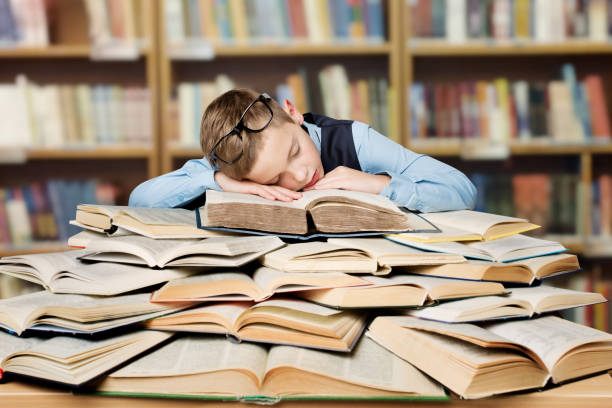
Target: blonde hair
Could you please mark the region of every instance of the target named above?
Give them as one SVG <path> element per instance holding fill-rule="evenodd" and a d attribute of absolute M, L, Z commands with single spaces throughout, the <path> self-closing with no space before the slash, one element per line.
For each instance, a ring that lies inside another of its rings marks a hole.
<path fill-rule="evenodd" d="M 200 143 L 203 151 L 212 165 L 211 151 L 219 139 L 226 135 L 236 125 L 246 108 L 259 97 L 259 93 L 247 88 L 241 88 L 228 91 L 218 97 L 209 104 L 202 117 L 200 133 Z M 254 133 L 243 130 L 241 133 L 242 141 L 236 137 L 230 137 L 227 142 L 222 142 L 217 148 L 215 153 L 218 157 L 227 158 L 238 157 L 242 151 L 241 157 L 235 162 L 229 165 L 219 160 L 215 161 L 219 169 L 228 176 L 238 180 L 243 179 L 252 168 L 262 144 L 263 132 Z M 245 126 L 255 129 L 261 127 L 269 119 L 269 110 L 260 102 L 251 107 L 244 121 Z M 271 100 L 267 102 L 273 113 L 273 119 L 266 129 L 281 125 L 288 122 L 293 122 L 291 116 L 287 114 L 276 100 Z"/>

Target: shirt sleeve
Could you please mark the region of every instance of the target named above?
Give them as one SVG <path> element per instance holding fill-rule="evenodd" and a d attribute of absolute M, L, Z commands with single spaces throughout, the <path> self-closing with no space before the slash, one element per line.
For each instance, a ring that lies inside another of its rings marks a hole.
<path fill-rule="evenodd" d="M 398 204 L 413 210 L 424 212 L 431 212 L 466 209 L 474 208 L 477 193 L 476 189 L 470 180 L 461 172 L 454 168 L 431 157 L 413 152 L 396 143 L 365 124 L 360 122 L 353 122 L 353 129 L 354 141 L 359 161 L 363 171 L 372 174 L 388 174 L 391 178 L 390 184 L 379 193 L 389 198 Z"/>
<path fill-rule="evenodd" d="M 206 158 L 190 160 L 184 164 L 182 168 L 146 181 L 137 186 L 130 194 L 129 205 L 137 207 L 176 207 L 183 206 L 201 195 L 208 189 L 221 190 L 220 186 L 215 182 L 214 177 L 215 172 Z"/>

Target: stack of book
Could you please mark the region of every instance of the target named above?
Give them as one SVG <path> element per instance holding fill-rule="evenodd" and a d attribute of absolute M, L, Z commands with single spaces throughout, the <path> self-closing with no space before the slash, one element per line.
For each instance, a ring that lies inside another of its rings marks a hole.
<path fill-rule="evenodd" d="M 517 42 L 560 43 L 569 39 L 599 42 L 606 42 L 612 33 L 612 16 L 609 12 L 610 3 L 606 0 L 585 0 L 556 2 L 547 0 L 415 0 L 411 2 L 412 36 L 418 38 L 438 38 L 454 43 L 459 43 L 480 40 L 491 40 L 503 42 Z"/>
<path fill-rule="evenodd" d="M 601 77 L 597 75 L 587 75 L 583 81 L 578 81 L 573 65 L 565 64 L 562 68 L 562 79 L 548 82 L 529 83 L 523 80 L 510 82 L 507 78 L 500 78 L 490 81 L 427 84 L 414 82 L 410 89 L 411 131 L 413 139 L 446 138 L 481 139 L 498 142 L 546 140 L 559 143 L 581 143 L 611 140 L 610 124 Z"/>
<path fill-rule="evenodd" d="M 580 270 L 577 258 L 558 243 L 522 235 L 539 227 L 525 220 L 472 211 L 420 214 L 402 210 L 383 196 L 339 190 L 311 191 L 292 203 L 272 202 L 256 196 L 210 190 L 205 205 L 195 211 L 79 204 L 72 224 L 84 229 L 69 239 L 71 251 L 6 257 L 0 260 L 0 273 L 38 283 L 46 290 L 0 301 L 0 325 L 10 332 L 0 332 L 0 367 L 6 376 L 28 376 L 80 386 L 101 395 L 180 396 L 271 402 L 286 399 L 350 398 L 367 400 L 388 399 L 448 398 L 444 387 L 468 399 L 540 387 L 612 369 L 612 335 L 549 315 L 558 310 L 605 302 L 603 295 L 538 285 L 547 278 Z"/>
<path fill-rule="evenodd" d="M 11 119 L 0 124 L 0 146 L 13 148 L 17 146 L 25 148 L 89 148 L 102 145 L 124 145 L 149 146 L 151 141 L 151 104 L 149 91 L 146 87 L 99 84 L 60 85 L 56 84 L 39 85 L 28 80 L 25 75 L 18 75 L 14 84 L 0 84 L 0 106 Z"/>
<path fill-rule="evenodd" d="M 306 68 L 300 68 L 298 72 L 287 75 L 284 83 L 277 85 L 275 99 L 281 103 L 286 99 L 294 103 L 302 113 L 310 112 L 313 104 L 318 104 L 325 115 L 339 119 L 351 118 L 368 124 L 384 135 L 392 137 L 389 133 L 391 119 L 389 108 L 389 102 L 393 96 L 385 77 L 349 78 L 345 66 L 338 64 L 323 67 L 317 74 L 320 92 L 315 93 L 311 88 Z M 221 73 L 213 81 L 201 82 L 182 82 L 176 86 L 176 98 L 171 102 L 170 111 L 172 135 L 170 139 L 179 145 L 185 147 L 199 146 L 201 120 L 204 110 L 216 97 L 236 87 L 236 81 Z"/>
<path fill-rule="evenodd" d="M 361 42 L 383 42 L 385 35 L 382 0 L 355 1 L 333 0 L 313 1 L 293 0 L 199 0 L 191 1 L 169 0 L 164 2 L 164 10 L 166 26 L 166 38 L 169 45 L 177 46 L 202 39 L 214 44 L 235 45 L 277 43 L 312 43 L 317 44 L 338 42 L 342 43 Z"/>

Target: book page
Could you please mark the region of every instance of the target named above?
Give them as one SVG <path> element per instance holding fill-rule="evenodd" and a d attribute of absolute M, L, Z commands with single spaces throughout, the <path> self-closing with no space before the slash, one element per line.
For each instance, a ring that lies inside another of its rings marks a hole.
<path fill-rule="evenodd" d="M 355 286 L 359 284 L 367 284 L 359 278 L 339 272 L 332 272 L 312 274 L 313 273 L 288 273 L 265 267 L 260 267 L 254 272 L 253 279 L 263 292 L 271 295 L 275 288 L 281 290 L 285 290 L 289 289 L 296 290 L 321 287 L 321 283 L 314 283 L 324 279 L 340 279 L 345 278 L 344 282 L 347 282 L 342 286 Z M 279 282 L 283 282 L 282 287 L 278 287 Z M 330 282 L 324 287 L 327 287 L 332 283 Z"/>
<path fill-rule="evenodd" d="M 247 370 L 253 373 L 261 383 L 267 359 L 267 349 L 263 346 L 253 343 L 244 342 L 237 344 L 217 336 L 195 335 L 186 335 L 186 336 L 178 338 L 110 375 L 115 378 L 138 377 L 163 377 L 196 374 L 224 370 Z"/>
<path fill-rule="evenodd" d="M 482 212 L 469 210 L 461 210 L 457 211 L 452 211 L 429 213 L 422 214 L 422 216 L 433 223 L 466 231 L 473 232 L 484 235 L 489 228 L 499 223 L 506 222 L 527 222 L 527 220 Z"/>
<path fill-rule="evenodd" d="M 342 311 L 336 309 L 330 308 L 303 300 L 290 298 L 274 298 L 274 299 L 263 301 L 253 307 L 277 307 L 323 316 L 330 316 L 342 313 Z"/>
<path fill-rule="evenodd" d="M 346 202 L 351 203 L 357 202 L 369 208 L 374 208 L 384 212 L 393 213 L 404 214 L 391 200 L 386 197 L 376 194 L 355 191 L 335 189 L 330 189 L 326 190 L 312 190 L 303 192 L 303 197 L 295 201 L 302 208 L 308 208 L 313 202 L 330 201 Z"/>
<path fill-rule="evenodd" d="M 240 203 L 243 204 L 274 206 L 292 208 L 305 209 L 306 201 L 305 203 L 304 198 L 290 202 L 276 201 L 272 201 L 252 194 L 248 194 L 210 190 L 210 189 L 206 191 L 206 204 Z M 302 193 L 306 194 L 307 192 Z"/>
<path fill-rule="evenodd" d="M 123 293 L 180 278 L 186 277 L 199 272 L 199 268 L 177 268 L 155 269 L 134 265 L 115 263 L 110 268 L 108 263 L 94 263 L 90 264 L 82 263 L 77 266 L 57 274 L 50 284 L 51 290 L 56 293 L 71 293 L 95 295 L 114 295 Z"/>
<path fill-rule="evenodd" d="M 466 244 L 470 247 L 478 249 L 492 255 L 495 259 L 500 260 L 506 255 L 514 251 L 527 248 L 542 248 L 542 255 L 555 251 L 560 251 L 565 249 L 562 245 L 557 242 L 535 238 L 519 234 L 515 234 L 510 236 L 490 241 L 475 242 Z"/>
<path fill-rule="evenodd" d="M 526 301 L 499 296 L 482 296 L 452 301 L 444 302 L 437 305 L 421 309 L 407 310 L 406 314 L 423 318 L 430 319 L 441 320 L 447 322 L 452 322 L 457 320 L 472 321 L 482 320 L 488 318 L 495 317 L 510 316 L 514 317 L 521 316 L 530 316 L 533 312 L 531 305 Z"/>
<path fill-rule="evenodd" d="M 475 339 L 477 343 L 481 342 L 492 343 L 511 343 L 509 340 L 477 325 L 466 323 L 445 323 L 436 321 L 420 319 L 404 315 L 406 316 L 386 316 L 377 318 L 389 320 L 401 327 L 438 333 L 460 338 L 464 340 Z"/>
<path fill-rule="evenodd" d="M 275 346 L 270 349 L 268 360 L 266 367 L 266 373 L 277 367 L 291 367 L 355 384 L 384 390 L 429 395 L 442 395 L 442 388 L 411 365 L 388 351 L 369 338 L 364 336 L 358 343 L 352 353 L 337 353 L 290 346 Z"/>
<path fill-rule="evenodd" d="M 210 321 L 207 319 L 200 319 L 196 316 L 211 314 L 217 315 L 224 319 L 231 326 L 226 328 L 228 331 L 232 331 L 231 327 L 241 314 L 247 310 L 252 306 L 252 302 L 225 302 L 221 303 L 217 303 L 198 307 L 174 314 L 166 317 L 171 318 L 175 316 L 194 316 L 193 323 L 206 323 Z"/>
<path fill-rule="evenodd" d="M 22 264 L 29 265 L 37 270 L 41 278 L 45 283 L 49 284 L 53 278 L 55 274 L 63 270 L 67 270 L 79 265 L 78 257 L 84 255 L 86 252 L 82 250 L 75 250 L 71 251 L 46 253 L 31 254 L 5 257 L 0 260 L 0 269 L 3 264 L 13 264 L 17 265 Z"/>
<path fill-rule="evenodd" d="M 229 297 L 238 298 L 234 300 L 249 299 L 248 294 L 258 293 L 256 285 L 251 276 L 243 272 L 220 272 L 218 273 L 209 273 L 194 275 L 186 278 L 173 280 L 169 282 L 161 289 L 154 294 L 153 301 L 162 299 L 166 300 L 192 298 L 190 299 L 206 298 L 211 301 L 216 297 L 220 297 L 225 298 Z M 217 285 L 218 282 L 226 282 L 223 286 Z M 247 283 L 248 287 L 240 283 Z"/>
<path fill-rule="evenodd" d="M 430 243 L 405 240 L 401 240 L 401 238 L 396 238 L 389 235 L 389 239 L 400 244 L 409 246 L 421 250 L 441 253 L 456 254 L 468 257 L 486 260 L 492 260 L 490 255 L 483 251 L 477 248 L 475 248 L 459 242 L 434 242 Z"/>
<path fill-rule="evenodd" d="M 77 210 L 80 210 L 93 213 L 99 213 L 107 215 L 111 218 L 121 211 L 131 208 L 128 206 L 107 205 L 95 204 L 81 204 L 77 206 Z"/>
<path fill-rule="evenodd" d="M 498 335 L 529 348 L 542 359 L 550 372 L 559 359 L 566 353 L 575 347 L 592 342 L 605 341 L 612 342 L 612 334 L 601 331 L 553 316 L 547 316 L 534 319 L 513 321 L 483 325 L 487 329 Z"/>
<path fill-rule="evenodd" d="M 559 306 L 556 310 L 566 308 L 573 304 L 575 306 L 600 302 L 604 302 L 605 298 L 601 295 L 597 293 L 585 292 L 543 285 L 542 286 L 519 288 L 512 288 L 510 298 L 523 300 L 529 302 L 535 311 L 539 311 L 540 302 L 544 301 L 550 297 L 563 297 L 564 301 L 559 300 L 555 303 Z"/>
<path fill-rule="evenodd" d="M 29 317 L 32 321 L 46 314 L 57 316 L 69 320 L 79 320 L 94 321 L 110 319 L 130 315 L 136 315 L 169 309 L 169 306 L 153 304 L 149 302 L 150 293 L 146 293 L 109 297 L 103 297 L 69 294 L 57 294 L 43 291 L 0 300 L 0 312 L 4 312 L 19 320 L 22 324 L 21 330 L 25 330 L 30 323 L 26 321 Z M 122 306 L 124 310 L 117 310 L 117 306 Z M 63 309 L 60 314 L 59 308 Z"/>
<path fill-rule="evenodd" d="M 568 261 L 575 261 L 576 269 L 580 268 L 579 267 L 578 260 L 576 259 L 576 255 L 564 253 L 560 254 L 548 255 L 543 256 L 535 257 L 507 263 L 509 265 L 517 264 L 518 265 L 525 265 L 537 276 L 537 272 L 543 267 L 549 264 L 554 262 L 563 260 Z"/>
<path fill-rule="evenodd" d="M 131 207 L 121 208 L 121 212 L 128 215 L 144 224 L 155 225 L 183 225 L 191 227 L 196 227 L 196 219 L 195 212 L 189 210 L 178 208 L 153 208 Z"/>
<path fill-rule="evenodd" d="M 397 243 L 384 238 L 329 238 L 328 242 L 335 244 L 358 249 L 368 252 L 378 259 L 379 264 L 383 264 L 381 258 L 388 257 L 388 258 L 395 257 L 399 258 L 404 255 L 409 257 L 418 256 L 427 257 L 429 253 L 425 251 L 409 246 Z M 394 262 L 390 259 L 385 263 L 392 263 Z"/>
<path fill-rule="evenodd" d="M 391 236 L 409 240 L 425 242 L 436 242 L 459 241 L 481 240 L 483 238 L 478 234 L 444 225 L 436 225 L 437 228 L 441 230 L 441 232 L 422 233 L 410 233 L 388 234 Z"/>
<path fill-rule="evenodd" d="M 117 336 L 105 337 L 100 339 L 92 337 L 58 336 L 53 337 L 30 348 L 28 352 L 32 354 L 38 354 L 61 360 L 65 360 L 88 353 L 97 353 L 110 346 L 126 345 L 138 340 L 142 336 L 148 334 L 144 330 Z M 171 333 L 153 332 L 148 333 L 165 334 L 168 338 L 172 335 Z"/>
<path fill-rule="evenodd" d="M 32 337 L 19 337 L 0 330 L 0 363 L 8 356 L 14 353 L 24 351 L 29 349 L 44 341 L 44 338 Z"/>

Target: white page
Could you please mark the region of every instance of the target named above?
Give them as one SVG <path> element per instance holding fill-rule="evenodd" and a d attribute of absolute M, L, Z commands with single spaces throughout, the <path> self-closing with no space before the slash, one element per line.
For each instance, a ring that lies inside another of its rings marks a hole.
<path fill-rule="evenodd" d="M 97 295 L 115 295 L 138 289 L 144 288 L 171 280 L 186 277 L 199 272 L 199 268 L 176 268 L 154 269 L 140 266 L 116 263 L 99 263 L 87 264 L 83 263 L 68 271 L 58 273 L 50 285 L 51 290 L 57 293 L 71 293 Z"/>
<path fill-rule="evenodd" d="M 2 264 L 15 265 L 23 264 L 28 265 L 34 268 L 38 271 L 42 281 L 49 285 L 54 276 L 57 272 L 71 268 L 80 264 L 77 258 L 86 252 L 80 250 L 45 253 L 11 256 L 0 259 L 0 271 L 2 267 Z"/>
<path fill-rule="evenodd" d="M 423 217 L 437 225 L 438 224 L 484 235 L 489 228 L 499 223 L 506 222 L 527 222 L 527 220 L 518 218 L 486 213 L 477 211 L 467 210 L 459 210 L 457 211 L 452 211 L 429 213 L 422 214 Z"/>
<path fill-rule="evenodd" d="M 476 313 L 483 313 L 509 306 L 513 310 L 507 310 L 511 316 L 529 316 L 534 312 L 528 301 L 499 296 L 483 296 L 452 301 L 444 302 L 434 306 L 428 307 L 422 309 L 408 310 L 405 313 L 409 315 L 429 319 L 446 321 L 450 322 L 460 318 L 472 320 L 482 320 Z"/>
<path fill-rule="evenodd" d="M 529 348 L 543 360 L 548 370 L 552 372 L 554 366 L 563 355 L 575 347 L 584 344 L 594 342 L 612 342 L 611 334 L 578 324 L 553 316 L 546 316 L 535 319 L 513 321 L 489 324 L 484 327 L 496 334 Z"/>
<path fill-rule="evenodd" d="M 276 367 L 292 367 L 302 370 L 361 385 L 385 390 L 410 393 L 421 393 L 425 395 L 444 395 L 441 387 L 421 373 L 410 364 L 389 352 L 369 338 L 364 336 L 358 343 L 352 353 L 337 353 L 290 346 L 275 346 L 270 349 L 266 373 Z M 311 392 L 316 393 L 315 388 Z"/>
<path fill-rule="evenodd" d="M 605 302 L 605 299 L 601 294 L 597 293 L 586 292 L 548 286 L 542 285 L 543 286 L 520 288 L 512 288 L 510 296 L 513 299 L 519 299 L 527 301 L 532 304 L 535 311 L 537 311 L 541 302 L 552 296 L 556 297 L 561 296 L 565 298 L 567 303 L 571 303 L 574 298 L 573 304 L 576 306 L 601 302 Z M 586 300 L 586 303 L 579 303 L 577 299 Z"/>
<path fill-rule="evenodd" d="M 195 374 L 225 370 L 249 370 L 262 380 L 267 358 L 267 349 L 263 346 L 253 343 L 244 343 L 236 344 L 224 338 L 200 335 L 188 335 L 174 340 L 160 348 L 113 373 L 109 376 L 116 378 L 139 377 L 164 377 Z"/>
<path fill-rule="evenodd" d="M 0 362 L 2 362 L 7 356 L 17 352 L 28 350 L 38 344 L 45 340 L 41 338 L 31 337 L 19 337 L 5 332 L 0 330 Z"/>
<path fill-rule="evenodd" d="M 196 228 L 196 217 L 194 211 L 178 208 L 154 208 L 132 207 L 121 208 L 121 211 L 144 224 L 157 225 L 183 225 Z"/>
<path fill-rule="evenodd" d="M 440 242 L 430 243 L 411 241 L 394 241 L 400 244 L 410 246 L 422 250 L 443 253 L 463 255 L 463 256 L 487 260 L 489 261 L 493 260 L 489 254 L 477 248 L 466 245 L 459 242 Z M 393 236 L 389 236 L 389 240 L 394 240 Z"/>
<path fill-rule="evenodd" d="M 542 248 L 544 253 L 563 250 L 565 249 L 562 245 L 557 242 L 535 238 L 519 234 L 515 234 L 510 236 L 490 241 L 475 242 L 467 244 L 469 247 L 478 249 L 489 254 L 497 260 L 501 260 L 506 255 L 514 251 L 529 248 Z"/>

